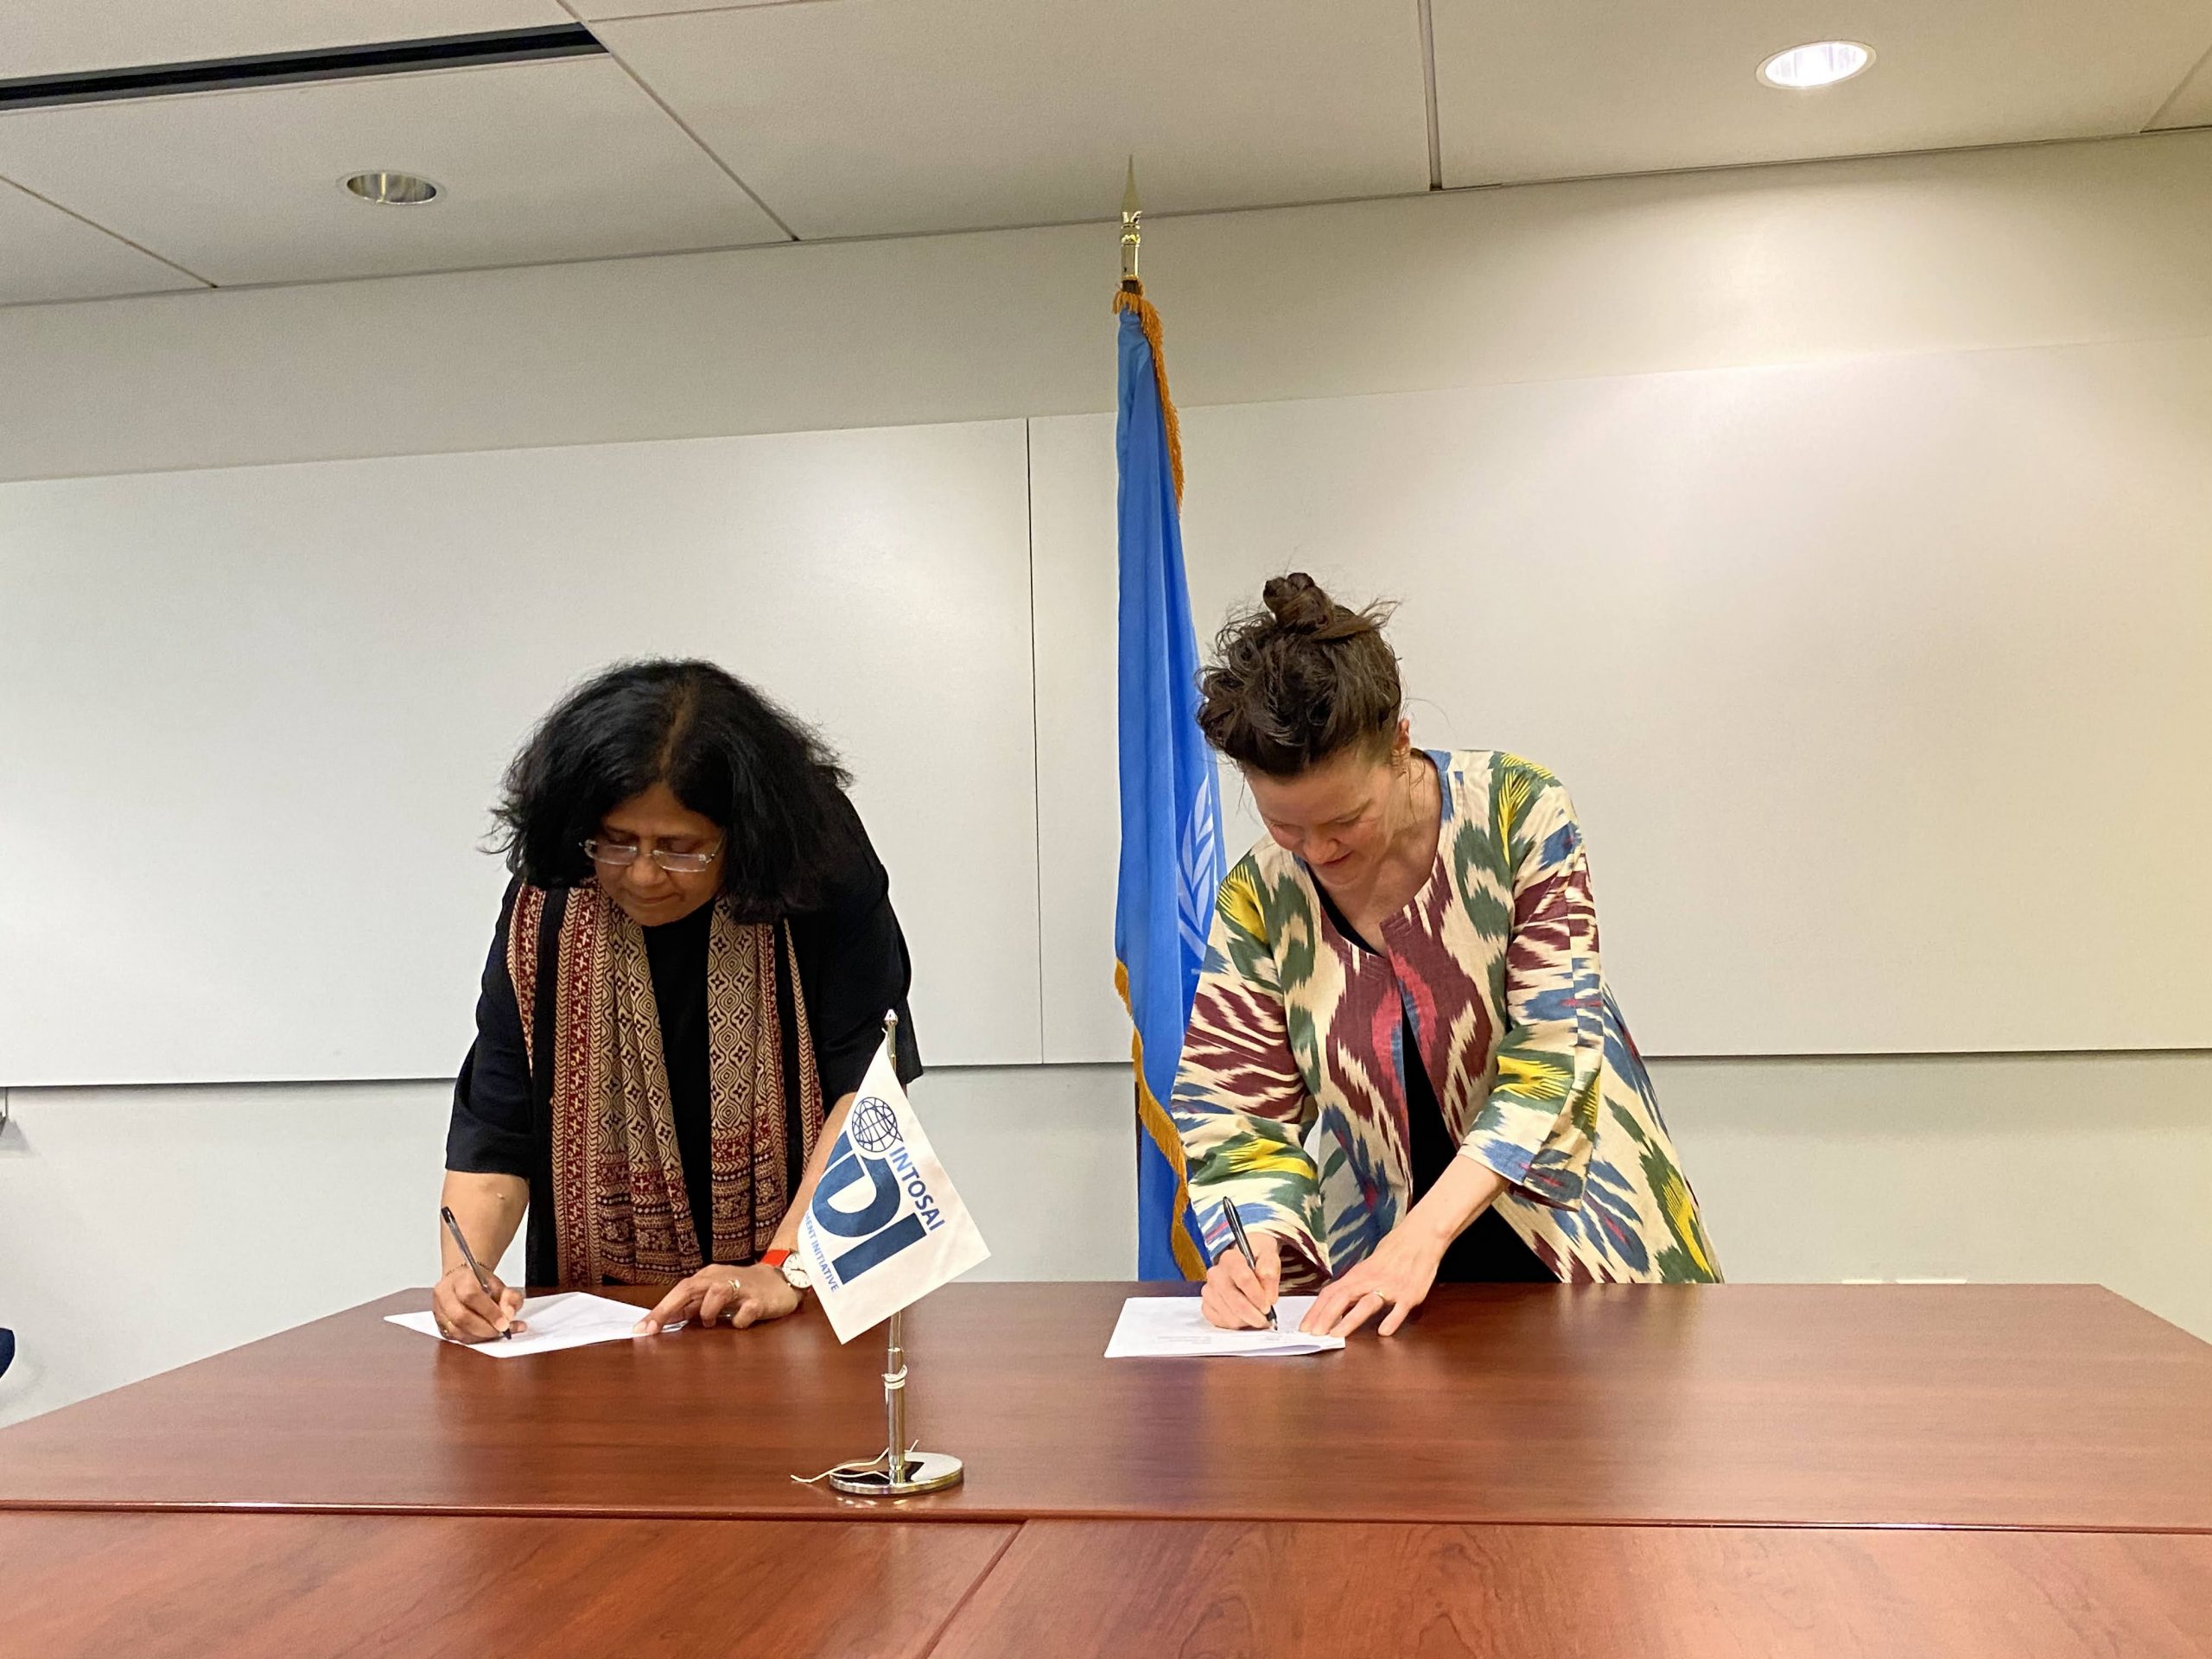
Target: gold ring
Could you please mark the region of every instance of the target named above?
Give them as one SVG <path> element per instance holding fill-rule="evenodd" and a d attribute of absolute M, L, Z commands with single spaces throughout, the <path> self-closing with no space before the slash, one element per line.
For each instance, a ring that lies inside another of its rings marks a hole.
<path fill-rule="evenodd" d="M 742 1288 L 740 1281 L 733 1279 L 725 1287 L 728 1297 L 721 1315 L 734 1321 L 737 1308 L 737 1300 Z"/>

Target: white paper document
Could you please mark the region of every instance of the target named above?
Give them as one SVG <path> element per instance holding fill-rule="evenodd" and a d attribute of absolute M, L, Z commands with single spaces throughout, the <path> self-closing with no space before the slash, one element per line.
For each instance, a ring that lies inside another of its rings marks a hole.
<path fill-rule="evenodd" d="M 1313 1296 L 1285 1296 L 1275 1304 L 1280 1330 L 1225 1330 L 1211 1325 L 1204 1318 L 1199 1298 L 1194 1296 L 1135 1297 L 1127 1300 L 1104 1354 L 1106 1357 L 1272 1357 L 1306 1355 L 1345 1347 L 1344 1338 L 1300 1333 L 1296 1327 L 1315 1300 Z"/>
<path fill-rule="evenodd" d="M 526 1300 L 518 1319 L 530 1328 L 507 1340 L 494 1339 L 467 1345 L 474 1351 L 499 1358 L 509 1358 L 632 1338 L 635 1325 L 646 1309 L 585 1292 L 558 1293 Z M 427 1312 L 386 1316 L 389 1322 L 435 1338 L 439 1336 L 434 1313 Z M 664 1327 L 664 1332 L 681 1329 L 680 1322 Z"/>

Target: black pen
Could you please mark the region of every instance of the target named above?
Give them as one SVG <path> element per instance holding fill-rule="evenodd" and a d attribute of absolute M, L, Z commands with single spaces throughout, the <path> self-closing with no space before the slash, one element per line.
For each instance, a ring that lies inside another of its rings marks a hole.
<path fill-rule="evenodd" d="M 499 1296 L 495 1293 L 488 1277 L 474 1255 L 449 1206 L 441 1206 L 442 1218 L 486 1297 L 496 1308 L 499 1307 Z M 509 1325 L 499 1332 L 503 1340 L 511 1340 L 512 1336 L 512 1319 Z"/>
<path fill-rule="evenodd" d="M 1221 1213 L 1225 1220 L 1237 1249 L 1256 1274 L 1257 1264 L 1249 1237 L 1234 1205 L 1224 1198 L 1220 1205 Z M 1271 1305 L 1265 1312 L 1269 1329 L 1280 1330 L 1274 1307 Z"/>

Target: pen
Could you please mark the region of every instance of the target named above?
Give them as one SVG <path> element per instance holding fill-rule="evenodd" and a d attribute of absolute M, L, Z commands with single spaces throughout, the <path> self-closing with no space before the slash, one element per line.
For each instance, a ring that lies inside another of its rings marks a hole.
<path fill-rule="evenodd" d="M 474 1255 L 449 1206 L 441 1206 L 442 1218 L 486 1297 L 497 1308 L 499 1305 L 499 1299 L 486 1273 Z M 508 1328 L 500 1331 L 502 1340 L 512 1340 L 512 1320 Z"/>
<path fill-rule="evenodd" d="M 1256 1261 L 1247 1234 L 1236 1209 L 1230 1201 L 1224 1199 L 1219 1205 L 1238 1251 L 1256 1273 Z M 1274 1309 L 1271 1305 L 1266 1313 L 1269 1328 L 1280 1330 Z"/>

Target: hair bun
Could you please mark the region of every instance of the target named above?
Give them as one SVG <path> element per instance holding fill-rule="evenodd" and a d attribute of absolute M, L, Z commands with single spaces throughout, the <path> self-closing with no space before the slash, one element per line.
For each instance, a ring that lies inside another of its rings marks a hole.
<path fill-rule="evenodd" d="M 1243 766 L 1278 779 L 1295 776 L 1319 760 L 1354 747 L 1378 760 L 1389 751 L 1402 709 L 1402 694 L 1397 660 L 1382 632 L 1391 606 L 1380 600 L 1356 611 L 1337 601 L 1306 572 L 1290 572 L 1266 582 L 1261 607 L 1232 614 L 1215 639 L 1214 662 L 1201 675 L 1198 724 L 1211 745 Z"/>
<path fill-rule="evenodd" d="M 1305 572 L 1294 572 L 1268 580 L 1262 590 L 1262 601 L 1279 626 L 1288 632 L 1318 634 L 1335 620 L 1340 607 Z"/>

